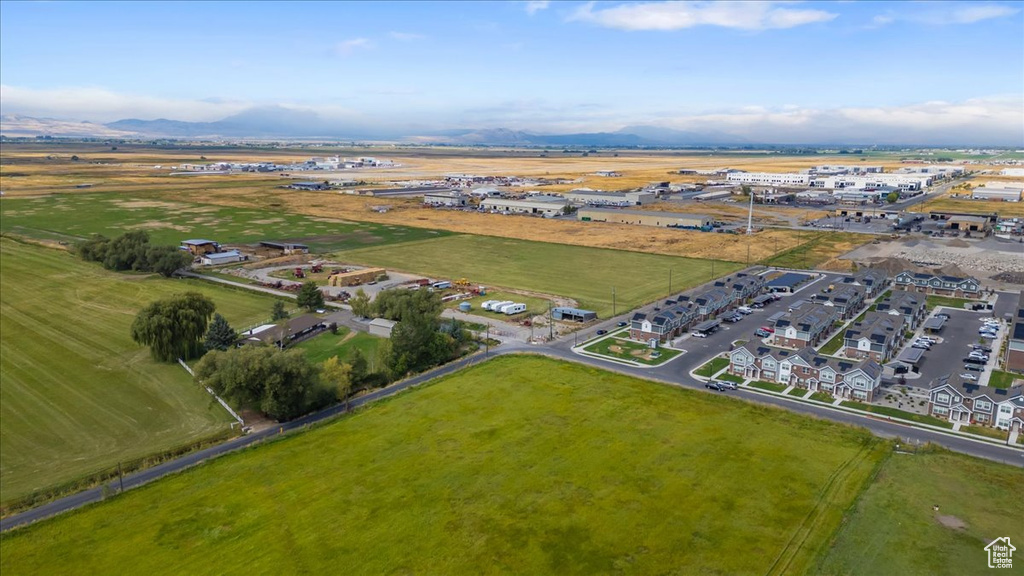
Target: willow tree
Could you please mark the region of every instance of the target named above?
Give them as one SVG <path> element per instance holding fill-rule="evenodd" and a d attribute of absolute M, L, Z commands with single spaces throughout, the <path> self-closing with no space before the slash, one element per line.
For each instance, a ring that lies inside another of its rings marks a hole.
<path fill-rule="evenodd" d="M 203 340 L 216 305 L 207 297 L 197 292 L 187 292 L 152 302 L 138 313 L 131 326 L 131 336 L 136 343 L 149 346 L 153 358 L 159 361 L 173 361 L 179 358 L 186 359 L 197 357 L 204 353 Z"/>

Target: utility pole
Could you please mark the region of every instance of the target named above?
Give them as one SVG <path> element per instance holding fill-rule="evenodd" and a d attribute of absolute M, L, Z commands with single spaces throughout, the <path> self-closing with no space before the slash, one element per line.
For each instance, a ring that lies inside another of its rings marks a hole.
<path fill-rule="evenodd" d="M 748 222 L 747 233 L 748 235 L 752 234 L 752 216 L 754 195 L 753 190 L 751 190 L 748 217 Z M 748 262 L 749 264 L 749 257 Z"/>
<path fill-rule="evenodd" d="M 487 356 L 489 352 L 489 328 L 490 328 L 489 324 L 490 323 L 486 324 L 485 346 L 485 356 Z"/>
<path fill-rule="evenodd" d="M 671 297 L 672 291 L 672 269 L 670 266 L 669 275 L 669 294 Z"/>
<path fill-rule="evenodd" d="M 123 475 L 122 471 L 121 462 L 119 462 L 118 465 L 119 489 L 120 487 L 119 492 L 123 492 Z"/>
<path fill-rule="evenodd" d="M 613 303 L 613 316 L 617 316 L 616 309 L 616 295 L 615 288 L 613 285 L 612 289 Z"/>
<path fill-rule="evenodd" d="M 549 301 L 548 319 L 549 329 L 549 340 L 553 340 L 553 327 L 552 310 L 551 301 Z"/>

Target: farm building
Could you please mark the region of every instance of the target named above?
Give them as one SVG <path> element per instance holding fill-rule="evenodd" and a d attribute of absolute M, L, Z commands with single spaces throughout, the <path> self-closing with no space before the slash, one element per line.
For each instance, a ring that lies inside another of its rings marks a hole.
<path fill-rule="evenodd" d="M 586 322 L 597 318 L 596 312 L 588 310 L 579 309 L 568 307 L 553 307 L 551 313 L 553 319 L 558 320 L 582 322 Z"/>
<path fill-rule="evenodd" d="M 223 252 L 219 252 L 206 254 L 201 257 L 201 262 L 203 265 L 212 266 L 239 262 L 248 259 L 238 250 L 233 250 L 235 249 Z"/>
<path fill-rule="evenodd" d="M 382 318 L 375 318 L 369 322 L 369 332 L 371 335 L 385 338 L 390 338 L 393 330 L 397 323 L 398 322 Z"/>
<path fill-rule="evenodd" d="M 577 213 L 578 219 L 582 221 L 607 222 L 663 227 L 689 228 L 710 230 L 714 219 L 709 216 L 696 214 L 677 213 L 595 208 L 580 208 Z"/>
<path fill-rule="evenodd" d="M 218 243 L 210 240 L 202 239 L 190 239 L 181 242 L 181 246 L 194 255 L 201 255 L 211 253 L 219 252 L 220 246 Z"/>
<path fill-rule="evenodd" d="M 467 205 L 468 201 L 468 195 L 455 191 L 442 191 L 424 194 L 424 204 L 437 207 L 462 207 Z"/>
<path fill-rule="evenodd" d="M 988 183 L 990 184 L 973 189 L 971 199 L 990 200 L 995 200 L 1012 202 L 1016 202 L 1020 201 L 1023 187 L 1004 184 Z"/>
<path fill-rule="evenodd" d="M 328 189 L 329 185 L 325 182 L 303 181 L 297 181 L 288 185 L 288 188 L 299 190 L 315 191 Z"/>
<path fill-rule="evenodd" d="M 319 332 L 328 328 L 321 317 L 310 315 L 303 315 L 290 320 L 282 325 L 264 325 L 249 331 L 243 334 L 239 344 L 263 344 L 277 346 L 286 346 L 293 341 Z"/>
<path fill-rule="evenodd" d="M 556 216 L 563 213 L 567 205 L 566 199 L 561 196 L 551 196 L 535 195 L 522 200 L 488 198 L 481 203 L 481 209 L 512 213 L 541 215 L 545 217 Z"/>
<path fill-rule="evenodd" d="M 354 286 L 364 284 L 375 280 L 388 272 L 382 268 L 368 268 L 366 269 L 357 270 L 331 275 L 328 279 L 329 286 Z"/>
<path fill-rule="evenodd" d="M 295 243 L 268 241 L 261 241 L 258 246 L 257 251 L 260 255 L 270 256 L 277 255 L 305 254 L 309 252 L 309 248 L 307 245 Z"/>
<path fill-rule="evenodd" d="M 606 205 L 609 206 L 636 206 L 653 203 L 657 196 L 651 192 L 603 192 L 586 189 L 578 189 L 569 192 L 566 197 L 569 201 L 579 205 L 598 206 Z"/>

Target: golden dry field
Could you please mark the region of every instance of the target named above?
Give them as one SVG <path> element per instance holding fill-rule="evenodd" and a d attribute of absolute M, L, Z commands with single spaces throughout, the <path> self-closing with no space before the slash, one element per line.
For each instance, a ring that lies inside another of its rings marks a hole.
<path fill-rule="evenodd" d="M 771 171 L 798 170 L 820 163 L 851 162 L 851 158 L 820 156 L 797 157 L 673 152 L 602 153 L 585 157 L 549 151 L 544 159 L 537 150 L 424 149 L 356 148 L 249 149 L 245 148 L 121 146 L 79 145 L 71 146 L 5 145 L 0 164 L 0 186 L 8 196 L 35 196 L 59 193 L 112 192 L 158 200 L 175 200 L 244 208 L 257 208 L 306 215 L 438 229 L 466 233 L 701 258 L 714 258 L 745 262 L 762 260 L 816 238 L 820 233 L 768 229 L 751 237 L 642 227 L 424 209 L 418 201 L 357 196 L 330 191 L 302 192 L 280 188 L 289 179 L 280 175 L 252 174 L 170 176 L 171 165 L 224 161 L 294 161 L 316 156 L 375 156 L 393 159 L 401 165 L 390 169 L 350 171 L 343 176 L 375 183 L 396 179 L 430 179 L 453 173 L 582 179 L 578 184 L 543 188 L 553 191 L 583 186 L 604 190 L 627 189 L 658 181 L 684 182 L 687 177 L 671 173 L 683 168 L 735 168 Z M 744 220 L 747 207 L 736 204 L 686 202 L 656 204 L 652 209 L 700 213 L 731 221 Z M 758 225 L 783 225 L 822 215 L 821 211 L 755 206 L 755 218 Z M 593 176 L 597 170 L 617 170 L 623 177 Z M 384 204 L 392 207 L 385 213 L 374 212 L 369 207 Z M 837 246 L 835 253 L 821 254 L 822 261 L 841 254 Z"/>

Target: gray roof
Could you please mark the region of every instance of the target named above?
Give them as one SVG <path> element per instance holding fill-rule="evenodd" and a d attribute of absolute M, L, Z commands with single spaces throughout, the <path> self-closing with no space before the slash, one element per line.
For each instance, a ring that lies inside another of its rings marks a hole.
<path fill-rule="evenodd" d="M 625 209 L 607 208 L 581 208 L 579 212 L 593 212 L 605 214 L 622 214 L 647 217 L 657 217 L 692 220 L 694 219 L 709 220 L 713 220 L 713 218 L 707 215 L 686 213 L 662 211 L 646 211 Z"/>

